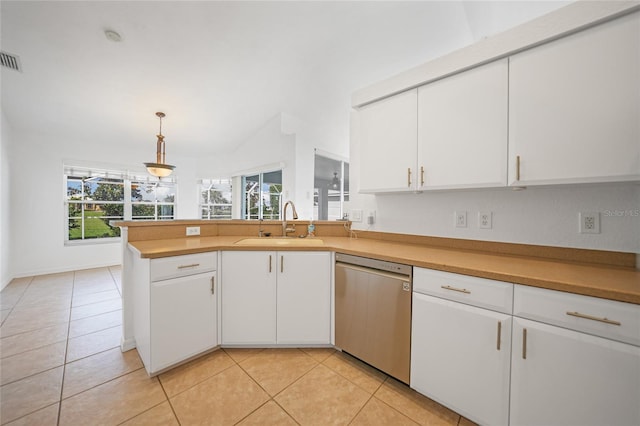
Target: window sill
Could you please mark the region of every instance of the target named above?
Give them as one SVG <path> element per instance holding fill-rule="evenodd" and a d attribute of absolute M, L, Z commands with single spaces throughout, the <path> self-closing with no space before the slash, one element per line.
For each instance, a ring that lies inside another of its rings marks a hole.
<path fill-rule="evenodd" d="M 66 240 L 63 245 L 67 247 L 80 246 L 94 245 L 107 244 L 121 244 L 121 237 L 112 237 L 110 238 L 89 239 L 81 240 Z"/>

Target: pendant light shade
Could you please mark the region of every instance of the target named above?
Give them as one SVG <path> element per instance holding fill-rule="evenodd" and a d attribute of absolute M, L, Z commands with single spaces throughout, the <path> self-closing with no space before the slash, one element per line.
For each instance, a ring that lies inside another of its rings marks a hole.
<path fill-rule="evenodd" d="M 175 166 L 171 165 L 165 163 L 165 146 L 164 137 L 162 134 L 162 119 L 166 115 L 162 112 L 157 112 L 155 116 L 159 117 L 160 122 L 159 133 L 157 136 L 157 140 L 156 163 L 143 163 L 146 167 L 148 172 L 152 175 L 159 177 L 165 177 L 170 175 L 175 168 Z"/>

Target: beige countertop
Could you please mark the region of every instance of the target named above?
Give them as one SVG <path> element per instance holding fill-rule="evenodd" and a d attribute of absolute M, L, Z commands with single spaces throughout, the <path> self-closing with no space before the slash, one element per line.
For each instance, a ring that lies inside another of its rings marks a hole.
<path fill-rule="evenodd" d="M 190 237 L 129 242 L 129 246 L 136 250 L 144 258 L 155 258 L 220 250 L 277 250 L 284 251 L 297 250 L 330 251 L 380 259 L 422 267 L 550 289 L 632 303 L 640 305 L 640 271 L 636 269 L 593 264 L 564 262 L 534 257 L 509 255 L 479 251 L 443 248 L 409 243 L 384 241 L 368 238 L 328 237 L 318 237 L 323 241 L 323 245 L 308 246 L 301 242 L 291 246 L 277 245 L 277 239 L 273 239 L 273 245 L 236 245 L 235 242 L 251 237 L 243 236 L 212 236 L 210 237 Z"/>

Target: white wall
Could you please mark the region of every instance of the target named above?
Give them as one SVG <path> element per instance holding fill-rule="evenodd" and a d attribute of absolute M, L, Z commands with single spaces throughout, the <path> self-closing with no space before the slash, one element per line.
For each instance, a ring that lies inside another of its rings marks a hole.
<path fill-rule="evenodd" d="M 9 125 L 3 112 L 1 112 L 1 122 L 0 127 L 1 131 L 0 140 L 0 238 L 0 289 L 4 288 L 12 279 L 11 258 L 11 233 L 10 184 L 11 180 L 10 167 L 11 166 L 10 155 L 11 135 Z"/>
<path fill-rule="evenodd" d="M 70 160 L 75 164 L 101 165 L 144 171 L 143 162 L 154 159 L 155 149 L 153 138 L 144 152 L 136 152 L 133 148 L 124 152 L 110 148 L 109 140 L 101 141 L 96 138 L 90 141 L 69 135 L 57 135 L 34 131 L 19 131 L 14 128 L 11 137 L 10 213 L 11 241 L 11 276 L 15 277 L 120 264 L 122 255 L 120 243 L 101 243 L 64 246 L 64 197 L 63 162 Z M 175 173 L 178 181 L 177 205 L 176 218 L 197 218 L 197 192 L 195 184 L 195 160 L 177 158 L 169 154 L 168 161 L 177 166 Z M 5 204 L 3 186 L 3 212 Z"/>
<path fill-rule="evenodd" d="M 392 194 L 378 195 L 360 194 L 356 192 L 359 185 L 358 138 L 354 126 L 351 143 L 350 184 L 352 191 L 345 209 L 350 212 L 355 209 L 363 210 L 363 222 L 353 224 L 353 229 L 492 241 L 640 253 L 640 216 L 636 213 L 640 208 L 640 184 L 569 185 L 552 187 L 531 187 L 522 191 L 515 191 L 506 188 L 494 189 L 425 192 L 418 194 Z M 601 234 L 579 234 L 578 229 L 578 213 L 582 211 L 601 212 Z M 493 211 L 493 229 L 479 229 L 477 216 L 479 211 Z M 454 228 L 454 211 L 467 211 L 467 228 Z M 371 211 L 375 211 L 376 217 L 375 225 L 366 226 L 366 218 Z M 352 120 L 356 120 L 356 115 L 352 113 Z"/>

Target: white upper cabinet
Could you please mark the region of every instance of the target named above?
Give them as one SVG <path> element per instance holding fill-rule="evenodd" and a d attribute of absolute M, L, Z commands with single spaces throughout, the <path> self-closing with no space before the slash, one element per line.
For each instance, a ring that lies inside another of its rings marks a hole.
<path fill-rule="evenodd" d="M 510 57 L 509 86 L 509 185 L 523 185 L 640 180 L 640 13 L 637 12 L 531 49 Z"/>
<path fill-rule="evenodd" d="M 359 191 L 363 193 L 412 191 L 416 189 L 417 121 L 417 88 L 390 97 L 363 107 L 359 110 L 360 131 L 359 144 L 359 158 L 360 162 Z"/>
<path fill-rule="evenodd" d="M 418 184 L 421 189 L 435 189 L 497 187 L 506 186 L 507 172 L 508 65 L 505 58 L 423 86 L 418 89 Z"/>

